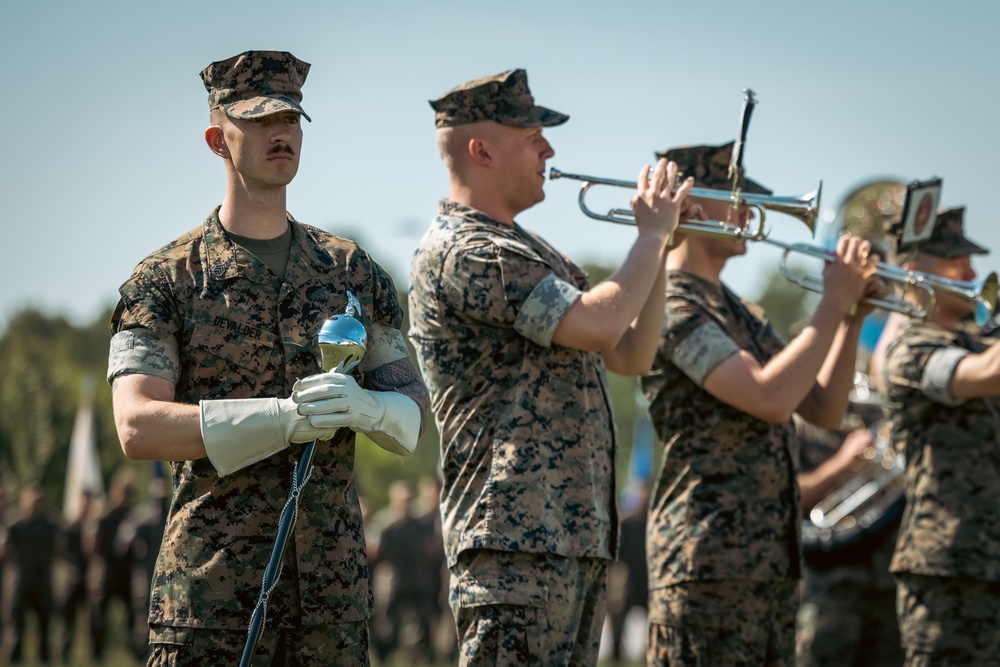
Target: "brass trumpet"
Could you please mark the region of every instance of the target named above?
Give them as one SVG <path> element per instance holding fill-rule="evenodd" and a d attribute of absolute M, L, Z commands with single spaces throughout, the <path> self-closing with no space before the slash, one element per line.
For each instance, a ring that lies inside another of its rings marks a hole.
<path fill-rule="evenodd" d="M 766 239 L 768 233 L 765 228 L 766 211 L 779 212 L 796 218 L 802 222 L 814 233 L 816 217 L 819 209 L 822 186 L 821 182 L 817 189 L 799 197 L 786 197 L 745 193 L 734 194 L 728 191 L 703 188 L 692 188 L 689 196 L 693 198 L 729 202 L 735 206 L 747 206 L 755 210 L 758 223 L 756 227 L 743 228 L 729 221 L 689 220 L 681 223 L 676 230 L 680 233 L 717 238 L 758 241 Z M 585 199 L 592 186 L 600 185 L 636 189 L 637 182 L 566 173 L 552 167 L 549 173 L 550 180 L 564 178 L 583 182 L 578 198 L 578 203 L 583 213 L 591 218 L 613 223 L 635 225 L 635 218 L 631 209 L 612 208 L 605 214 L 597 213 L 587 206 Z"/>
<path fill-rule="evenodd" d="M 935 275 L 910 270 L 881 262 L 876 265 L 875 275 L 901 288 L 902 294 L 896 294 L 884 299 L 866 299 L 862 302 L 887 310 L 898 312 L 913 318 L 924 319 L 934 312 L 936 292 L 947 293 L 966 301 L 975 307 L 975 316 L 978 326 L 985 326 L 991 317 L 1000 291 L 1000 282 L 995 271 L 977 281 L 960 281 L 943 278 Z M 790 244 L 766 238 L 761 240 L 784 250 L 779 269 L 785 278 L 805 289 L 820 293 L 824 292 L 822 277 L 814 274 L 796 274 L 788 268 L 787 261 L 790 254 L 796 252 L 827 261 L 836 258 L 833 252 L 803 243 Z M 913 289 L 924 291 L 928 298 L 927 304 L 924 308 L 902 298 L 905 293 Z"/>

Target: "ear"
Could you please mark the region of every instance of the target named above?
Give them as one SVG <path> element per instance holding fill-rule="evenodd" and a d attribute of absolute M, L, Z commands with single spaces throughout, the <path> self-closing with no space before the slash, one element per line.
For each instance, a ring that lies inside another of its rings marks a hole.
<path fill-rule="evenodd" d="M 491 147 L 481 138 L 472 138 L 468 140 L 467 149 L 473 163 L 485 166 L 493 166 L 494 162 L 494 158 Z"/>
<path fill-rule="evenodd" d="M 215 125 L 206 129 L 204 136 L 206 143 L 211 151 L 222 158 L 227 159 L 231 157 L 230 152 L 226 143 L 222 127 Z"/>

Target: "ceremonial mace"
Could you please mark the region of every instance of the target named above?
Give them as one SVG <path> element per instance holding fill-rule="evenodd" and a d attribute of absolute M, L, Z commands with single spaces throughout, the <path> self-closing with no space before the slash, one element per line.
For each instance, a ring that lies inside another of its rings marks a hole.
<path fill-rule="evenodd" d="M 730 215 L 736 214 L 741 197 L 740 177 L 742 168 L 746 139 L 753 110 L 756 104 L 756 97 L 753 89 L 747 88 L 742 91 L 744 95 L 744 102 L 740 117 L 738 138 L 732 150 L 728 172 L 728 176 L 732 181 L 731 199 L 732 203 Z"/>
<path fill-rule="evenodd" d="M 301 492 L 311 473 L 316 444 L 315 440 L 306 444 L 294 475 L 288 498 L 280 516 L 278 531 L 272 553 L 263 578 L 261 592 L 251 618 L 247 641 L 240 662 L 240 667 L 249 667 L 264 626 L 268 600 L 280 577 L 281 563 L 290 534 L 294 527 Z M 364 327 L 356 317 L 361 311 L 360 303 L 352 293 L 347 291 L 348 304 L 344 314 L 334 316 L 324 322 L 318 335 L 318 340 L 324 372 L 348 373 L 360 363 L 366 352 L 367 334 Z"/>

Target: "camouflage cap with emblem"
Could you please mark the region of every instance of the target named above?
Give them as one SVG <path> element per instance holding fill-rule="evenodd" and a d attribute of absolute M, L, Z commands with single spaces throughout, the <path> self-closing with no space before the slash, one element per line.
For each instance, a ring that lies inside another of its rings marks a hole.
<path fill-rule="evenodd" d="M 227 116 L 239 119 L 249 119 L 261 117 L 284 111 L 295 111 L 311 122 L 310 118 L 301 107 L 302 94 L 301 89 L 311 65 L 286 52 L 274 51 L 247 51 L 236 56 L 212 63 L 201 72 L 201 77 L 208 92 L 209 109 L 221 108 Z"/>
<path fill-rule="evenodd" d="M 657 159 L 664 158 L 677 164 L 680 172 L 685 176 L 695 178 L 695 186 L 713 189 L 731 189 L 732 184 L 728 173 L 735 141 L 720 145 L 701 145 L 672 148 L 661 152 L 656 152 Z M 770 195 L 772 191 L 745 176 L 745 169 L 741 168 L 740 185 L 742 191 L 748 193 Z"/>
<path fill-rule="evenodd" d="M 919 245 L 919 252 L 948 259 L 954 259 L 967 256 L 971 254 L 985 254 L 989 251 L 966 237 L 963 230 L 964 206 L 937 212 L 933 233 L 928 239 Z"/>
<path fill-rule="evenodd" d="M 430 103 L 435 112 L 435 124 L 437 128 L 443 128 L 489 120 L 505 125 L 517 127 L 555 126 L 567 122 L 569 116 L 535 104 L 534 99 L 528 87 L 527 74 L 524 69 L 514 69 L 499 74 L 483 77 L 461 84 Z"/>

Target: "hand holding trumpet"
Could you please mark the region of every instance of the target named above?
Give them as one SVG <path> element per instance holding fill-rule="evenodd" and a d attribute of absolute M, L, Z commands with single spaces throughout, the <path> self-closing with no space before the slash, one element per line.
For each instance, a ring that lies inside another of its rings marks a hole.
<path fill-rule="evenodd" d="M 835 250 L 827 261 L 823 271 L 823 293 L 825 299 L 832 299 L 837 309 L 847 314 L 862 318 L 874 308 L 869 299 L 882 299 L 888 294 L 888 288 L 876 273 L 880 258 L 878 254 L 872 252 L 871 243 L 857 236 L 845 235 L 840 237 Z"/>
<path fill-rule="evenodd" d="M 673 234 L 682 216 L 686 218 L 690 216 L 691 202 L 688 196 L 693 185 L 693 178 L 687 178 L 678 185 L 678 165 L 660 158 L 650 178 L 651 167 L 647 164 L 642 168 L 636 185 L 637 191 L 631 202 L 639 235 L 654 234 L 664 246 L 672 244 Z"/>

